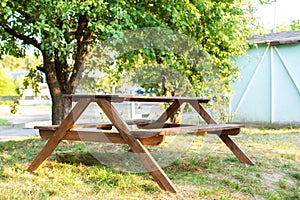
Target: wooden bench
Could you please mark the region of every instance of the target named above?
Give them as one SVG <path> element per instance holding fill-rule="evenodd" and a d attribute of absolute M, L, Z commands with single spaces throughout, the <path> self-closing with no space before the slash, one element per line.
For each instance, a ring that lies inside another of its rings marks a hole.
<path fill-rule="evenodd" d="M 166 135 L 171 134 L 189 134 L 204 135 L 205 133 L 209 134 L 226 135 L 237 135 L 240 131 L 242 125 L 236 124 L 213 124 L 194 126 L 196 125 L 178 124 L 165 124 L 163 128 L 141 129 L 131 131 L 133 136 L 141 141 L 143 145 L 147 145 L 152 146 L 158 145 L 164 142 Z M 108 131 L 101 131 L 104 130 L 112 130 L 113 125 L 109 123 L 103 123 L 105 124 L 91 125 L 76 125 L 71 128 L 63 138 L 62 140 L 84 141 L 101 142 L 106 143 L 110 143 L 127 144 L 118 132 Z M 38 129 L 40 135 L 43 139 L 47 139 L 51 137 L 55 132 L 59 126 L 36 126 L 35 129 Z M 142 122 L 143 126 L 139 123 L 131 123 L 136 124 L 141 127 L 146 127 L 149 123 Z M 95 127 L 99 130 L 92 130 L 86 131 L 85 128 L 93 128 Z"/>

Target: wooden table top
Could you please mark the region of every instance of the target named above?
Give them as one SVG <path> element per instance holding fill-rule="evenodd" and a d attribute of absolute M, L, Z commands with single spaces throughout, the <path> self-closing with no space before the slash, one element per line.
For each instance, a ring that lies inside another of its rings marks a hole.
<path fill-rule="evenodd" d="M 192 102 L 197 101 L 200 103 L 206 103 L 210 101 L 210 98 L 192 97 L 170 96 L 148 96 L 128 95 L 108 94 L 99 95 L 95 94 L 72 94 L 68 95 L 63 95 L 68 98 L 72 98 L 73 101 L 78 101 L 79 99 L 90 98 L 94 100 L 97 99 L 107 99 L 112 102 L 134 101 L 139 102 L 172 102 L 176 101 L 183 102 Z"/>

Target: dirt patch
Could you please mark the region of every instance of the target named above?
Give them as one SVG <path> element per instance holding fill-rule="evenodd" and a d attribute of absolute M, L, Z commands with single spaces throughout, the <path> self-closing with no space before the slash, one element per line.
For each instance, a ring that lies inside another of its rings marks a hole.
<path fill-rule="evenodd" d="M 262 176 L 263 186 L 266 192 L 274 191 L 283 186 L 280 185 L 280 181 L 283 181 L 287 186 L 291 186 L 295 184 L 294 182 L 290 180 L 286 180 L 285 178 L 285 174 L 283 173 L 275 173 L 271 174 L 263 173 Z"/>

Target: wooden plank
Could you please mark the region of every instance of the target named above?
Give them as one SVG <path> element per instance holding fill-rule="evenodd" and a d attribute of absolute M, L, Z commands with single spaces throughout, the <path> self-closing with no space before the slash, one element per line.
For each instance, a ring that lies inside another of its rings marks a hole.
<path fill-rule="evenodd" d="M 141 138 L 146 138 L 151 137 L 155 135 L 160 135 L 173 134 L 182 133 L 195 134 L 199 135 L 201 133 L 206 132 L 210 134 L 225 135 L 236 135 L 240 132 L 240 128 L 244 126 L 243 125 L 237 124 L 218 124 L 196 125 L 188 125 L 180 126 L 179 124 L 175 124 L 173 127 L 170 123 L 170 127 L 162 128 L 149 129 L 145 129 L 131 130 L 131 134 L 136 138 L 140 139 Z M 57 126 L 38 126 L 34 128 L 36 128 L 40 130 L 47 130 L 54 131 L 59 127 Z M 104 133 L 110 134 L 112 132 L 103 132 Z M 84 125 L 83 125 L 79 127 L 84 127 Z M 74 129 L 74 125 L 72 129 L 73 131 Z M 102 132 L 98 132 L 98 133 L 102 133 Z"/>
<path fill-rule="evenodd" d="M 66 134 L 66 131 L 70 129 L 85 109 L 90 103 L 90 99 L 83 99 L 78 102 L 67 116 L 63 121 L 61 125 L 58 128 L 53 135 L 48 141 L 46 144 L 33 161 L 27 170 L 27 171 L 32 172 L 38 168 L 51 154 Z"/>
<path fill-rule="evenodd" d="M 149 171 L 153 178 L 163 190 L 164 190 L 175 193 L 177 192 L 174 185 L 173 185 L 171 181 L 167 176 L 162 169 L 139 140 L 132 136 L 128 126 L 123 120 L 119 113 L 117 111 L 109 101 L 105 99 L 96 99 L 96 101 L 103 111 L 119 132 L 119 133 L 124 140 L 130 147 L 135 154 L 140 160 L 146 169 Z"/>
<path fill-rule="evenodd" d="M 59 125 L 53 125 L 49 126 L 34 126 L 34 129 L 43 130 L 52 131 L 56 131 L 58 129 Z"/>
<path fill-rule="evenodd" d="M 174 113 L 180 108 L 181 104 L 179 101 L 174 101 L 166 110 L 156 121 L 155 123 L 162 124 L 163 124 L 170 118 L 173 113 Z"/>
<path fill-rule="evenodd" d="M 103 133 L 98 132 L 84 131 L 67 131 L 65 136 L 61 139 L 63 140 L 82 141 L 101 142 L 106 143 L 110 143 L 110 142 L 114 143 L 125 144 L 125 141 L 116 133 L 107 133 L 101 132 Z M 55 131 L 51 130 L 41 130 L 39 131 L 41 138 L 46 139 L 51 138 Z"/>
<path fill-rule="evenodd" d="M 155 120 L 149 120 L 140 119 L 136 120 L 126 120 L 124 121 L 128 124 L 126 125 L 136 125 L 138 128 L 143 129 L 151 128 L 151 126 L 154 127 L 159 127 L 163 126 L 163 128 L 173 127 L 186 126 L 191 126 L 191 124 L 182 124 L 164 123 L 162 126 L 162 123 L 156 124 L 154 124 L 158 122 Z M 111 130 L 113 126 L 113 124 L 109 123 L 101 123 L 96 125 L 96 128 L 101 129 L 107 130 Z M 77 125 L 76 126 L 77 128 Z"/>
<path fill-rule="evenodd" d="M 164 135 L 167 134 L 177 134 L 179 133 L 184 134 L 184 133 L 201 135 L 206 132 L 210 134 L 225 135 L 236 135 L 240 132 L 240 128 L 244 126 L 243 125 L 235 124 L 208 124 L 206 125 L 201 125 L 197 126 L 197 125 L 188 126 L 170 127 L 166 128 L 148 129 L 143 129 L 132 131 L 132 134 L 140 135 L 146 137 L 151 135 L 160 134 Z"/>
<path fill-rule="evenodd" d="M 240 161 L 241 162 L 248 165 L 254 165 L 254 162 L 245 154 L 231 138 L 227 135 L 221 135 L 220 137 L 221 139 L 234 154 Z"/>
<path fill-rule="evenodd" d="M 67 131 L 67 134 L 61 139 L 63 140 L 82 141 L 99 142 L 106 143 L 127 144 L 124 140 L 119 134 L 120 133 L 113 132 L 109 132 L 89 131 Z M 153 136 L 145 138 L 138 138 L 141 142 L 143 145 L 150 146 L 155 146 L 160 144 L 164 141 L 165 137 L 165 135 L 153 135 Z M 42 138 L 45 139 L 51 138 L 55 131 L 50 129 L 51 130 L 42 130 L 40 129 L 39 133 Z"/>
<path fill-rule="evenodd" d="M 170 102 L 181 101 L 182 103 L 186 102 L 195 101 L 195 100 L 202 103 L 207 103 L 211 100 L 207 98 L 191 97 L 186 97 L 168 96 L 132 96 L 122 96 L 126 99 L 123 101 L 128 101 L 145 102 Z"/>
<path fill-rule="evenodd" d="M 217 133 L 220 138 L 233 153 L 241 162 L 250 165 L 254 165 L 254 163 L 238 146 L 228 135 L 234 135 L 239 133 L 240 132 L 240 128 L 236 128 L 238 129 L 231 129 L 223 131 L 221 132 L 223 133 L 219 134 Z M 200 115 L 208 124 L 217 124 L 217 123 L 198 102 L 190 102 L 190 103 L 192 106 Z"/>
<path fill-rule="evenodd" d="M 96 127 L 98 129 L 107 130 L 111 130 L 113 126 L 111 123 L 99 123 L 101 124 L 97 124 Z"/>
<path fill-rule="evenodd" d="M 160 128 L 164 127 L 165 122 L 170 118 L 170 116 L 178 110 L 179 107 L 180 109 L 181 103 L 177 100 L 175 101 L 167 108 L 165 112 L 163 112 L 161 116 L 153 123 L 145 126 L 143 128 L 149 129 Z"/>
<path fill-rule="evenodd" d="M 84 98 L 92 99 L 94 101 L 97 99 L 105 99 L 110 101 L 111 102 L 121 102 L 126 101 L 145 102 L 169 102 L 180 101 L 184 102 L 197 101 L 201 103 L 207 103 L 211 100 L 209 98 L 193 97 L 188 97 L 168 96 L 144 96 L 124 95 L 99 95 L 79 94 L 73 94 L 71 95 L 64 95 L 65 97 L 72 98 L 73 101 L 77 101 Z"/>
<path fill-rule="evenodd" d="M 200 103 L 196 101 L 189 102 L 191 105 L 200 116 L 204 119 L 206 123 L 211 124 L 217 124 L 217 123 L 200 104 Z"/>
<path fill-rule="evenodd" d="M 103 123 L 99 124 L 76 124 L 71 127 L 71 129 L 88 128 L 96 128 L 106 130 L 111 130 L 113 125 L 110 123 Z M 34 129 L 45 130 L 58 130 L 56 129 L 60 126 L 56 125 L 53 125 L 49 126 L 35 126 Z"/>
<path fill-rule="evenodd" d="M 136 120 L 125 120 L 125 122 L 129 125 L 147 125 L 155 122 L 156 120 L 139 119 L 134 119 Z"/>
<path fill-rule="evenodd" d="M 219 131 L 209 131 L 206 133 L 210 134 L 214 134 L 219 136 L 222 135 L 238 135 L 240 133 L 241 129 L 239 128 L 233 128 L 231 129 Z"/>
<path fill-rule="evenodd" d="M 178 127 L 193 126 L 192 124 L 185 124 L 169 123 L 165 123 L 162 128 L 167 128 Z M 154 123 L 145 123 L 143 124 L 137 124 L 137 127 L 140 129 L 151 129 L 151 125 L 153 127 L 160 127 Z"/>
<path fill-rule="evenodd" d="M 109 123 L 100 123 L 98 124 L 77 124 L 73 125 L 71 129 L 88 128 L 95 128 L 105 130 L 111 130 L 113 126 L 113 124 Z M 126 120 L 126 123 L 129 125 L 138 125 L 136 126 L 140 129 L 143 129 L 152 128 L 148 125 L 152 124 L 151 125 L 155 123 L 157 121 L 153 120 Z M 181 124 L 165 123 L 163 126 L 163 128 L 179 127 L 188 126 L 193 126 L 190 124 Z M 35 126 L 34 129 L 49 130 L 56 130 L 58 127 L 58 125 L 52 125 L 50 126 Z M 156 125 L 154 127 L 158 126 L 159 127 L 161 127 L 160 126 Z"/>

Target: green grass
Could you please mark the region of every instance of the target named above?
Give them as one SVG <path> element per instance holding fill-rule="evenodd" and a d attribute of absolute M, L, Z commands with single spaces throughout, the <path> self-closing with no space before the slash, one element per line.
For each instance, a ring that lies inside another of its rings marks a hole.
<path fill-rule="evenodd" d="M 231 153 L 223 143 L 214 136 L 196 137 L 187 151 L 178 159 L 170 165 L 164 168 L 165 171 L 180 192 L 177 195 L 161 191 L 148 173 L 137 173 L 121 172 L 100 164 L 88 151 L 84 144 L 77 142 L 62 142 L 46 162 L 34 173 L 30 173 L 25 170 L 47 141 L 36 138 L 19 141 L 0 141 L 0 199 L 144 199 L 271 199 L 300 199 L 300 144 L 300 129 L 278 129 L 274 130 L 268 129 L 244 129 L 241 134 L 233 138 L 255 162 L 256 166 L 247 166 L 240 163 Z"/>
<path fill-rule="evenodd" d="M 0 125 L 7 125 L 11 123 L 9 121 L 4 119 L 0 119 Z"/>

